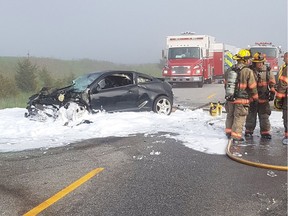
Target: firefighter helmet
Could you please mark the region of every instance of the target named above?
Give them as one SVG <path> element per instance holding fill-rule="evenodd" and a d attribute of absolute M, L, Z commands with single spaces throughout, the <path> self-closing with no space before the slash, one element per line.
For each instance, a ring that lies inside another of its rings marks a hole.
<path fill-rule="evenodd" d="M 259 52 L 256 52 L 253 57 L 252 62 L 256 62 L 254 63 L 259 62 L 265 62 L 266 61 L 266 57 L 265 59 L 266 55 Z"/>
<path fill-rule="evenodd" d="M 245 59 L 249 59 L 251 58 L 251 54 L 249 50 L 245 49 L 241 49 L 238 53 L 233 56 L 233 59 L 236 60 Z"/>

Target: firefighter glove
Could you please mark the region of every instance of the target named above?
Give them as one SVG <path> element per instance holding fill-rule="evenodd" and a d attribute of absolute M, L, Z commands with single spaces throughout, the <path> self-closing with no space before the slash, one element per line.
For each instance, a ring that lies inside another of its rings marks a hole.
<path fill-rule="evenodd" d="M 269 101 L 273 101 L 275 96 L 275 93 L 273 92 L 269 92 L 268 99 Z"/>
<path fill-rule="evenodd" d="M 275 98 L 274 103 L 274 107 L 277 109 L 281 110 L 282 109 L 284 100 L 279 98 Z"/>

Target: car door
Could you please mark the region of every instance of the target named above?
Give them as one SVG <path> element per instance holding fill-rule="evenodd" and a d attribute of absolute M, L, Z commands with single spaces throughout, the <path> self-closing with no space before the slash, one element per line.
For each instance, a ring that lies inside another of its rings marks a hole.
<path fill-rule="evenodd" d="M 90 91 L 90 101 L 92 110 L 104 110 L 108 112 L 119 111 L 131 111 L 137 109 L 138 89 L 136 85 L 133 80 L 133 74 L 128 72 L 115 72 L 106 74 L 99 79 L 93 86 Z M 130 82 L 124 82 L 127 77 L 131 78 Z"/>

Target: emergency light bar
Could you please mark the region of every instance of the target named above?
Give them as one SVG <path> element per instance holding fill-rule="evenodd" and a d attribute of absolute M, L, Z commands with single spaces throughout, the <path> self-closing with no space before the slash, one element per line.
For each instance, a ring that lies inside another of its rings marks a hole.
<path fill-rule="evenodd" d="M 272 42 L 255 42 L 255 45 L 264 46 L 268 45 L 272 45 Z"/>
<path fill-rule="evenodd" d="M 187 32 L 182 32 L 181 35 L 195 35 L 195 32 L 185 31 Z"/>
<path fill-rule="evenodd" d="M 171 41 L 176 40 L 203 40 L 203 37 L 191 37 L 187 38 L 170 38 Z"/>

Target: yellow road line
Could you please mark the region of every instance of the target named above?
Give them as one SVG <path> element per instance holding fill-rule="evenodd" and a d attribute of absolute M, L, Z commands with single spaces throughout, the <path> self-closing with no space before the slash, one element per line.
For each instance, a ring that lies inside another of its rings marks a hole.
<path fill-rule="evenodd" d="M 98 168 L 93 170 L 87 174 L 71 184 L 62 190 L 57 193 L 53 196 L 37 206 L 25 214 L 23 215 L 26 216 L 33 216 L 38 214 L 48 207 L 56 202 L 77 188 L 84 183 L 97 174 L 104 170 L 104 168 Z"/>
<path fill-rule="evenodd" d="M 206 98 L 210 99 L 216 95 L 215 93 L 210 95 Z"/>

